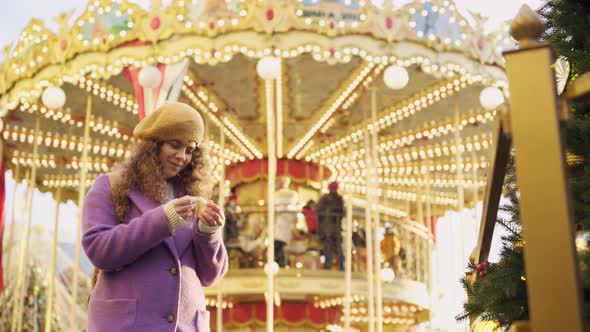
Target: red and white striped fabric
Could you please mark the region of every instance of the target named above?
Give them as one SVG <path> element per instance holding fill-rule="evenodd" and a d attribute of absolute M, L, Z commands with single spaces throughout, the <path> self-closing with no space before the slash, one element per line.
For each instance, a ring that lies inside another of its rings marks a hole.
<path fill-rule="evenodd" d="M 178 100 L 184 79 L 189 63 L 189 59 L 185 59 L 177 63 L 171 64 L 156 64 L 162 76 L 160 83 L 156 88 L 144 88 L 139 81 L 139 74 L 142 68 L 130 67 L 126 68 L 123 73 L 126 78 L 133 84 L 136 98 L 139 106 L 138 115 L 140 120 L 167 101 L 174 101 Z"/>

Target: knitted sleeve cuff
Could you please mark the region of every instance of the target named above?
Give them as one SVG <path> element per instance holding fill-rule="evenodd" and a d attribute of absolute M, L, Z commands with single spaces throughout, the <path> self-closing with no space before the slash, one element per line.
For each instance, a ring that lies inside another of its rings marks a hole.
<path fill-rule="evenodd" d="M 218 231 L 222 226 L 209 226 L 204 224 L 200 222 L 198 222 L 198 231 L 202 233 L 211 234 L 212 234 Z"/>
<path fill-rule="evenodd" d="M 179 228 L 184 226 L 188 224 L 176 211 L 173 204 L 173 200 L 164 205 L 164 210 L 167 220 L 169 228 L 172 234 L 175 234 L 175 231 Z"/>

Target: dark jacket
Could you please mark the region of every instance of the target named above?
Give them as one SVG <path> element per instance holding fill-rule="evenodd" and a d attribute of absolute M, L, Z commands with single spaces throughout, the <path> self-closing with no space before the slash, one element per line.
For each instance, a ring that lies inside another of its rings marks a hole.
<path fill-rule="evenodd" d="M 320 237 L 331 236 L 341 237 L 342 227 L 342 219 L 344 215 L 344 205 L 343 198 L 335 191 L 322 196 L 316 208 L 317 219 L 319 224 L 319 233 Z"/>

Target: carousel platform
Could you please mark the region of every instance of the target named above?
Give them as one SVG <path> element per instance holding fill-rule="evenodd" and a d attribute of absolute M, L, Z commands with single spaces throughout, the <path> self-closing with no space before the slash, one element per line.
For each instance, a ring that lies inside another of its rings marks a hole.
<path fill-rule="evenodd" d="M 297 269 L 281 269 L 275 276 L 275 292 L 274 297 L 277 310 L 285 312 L 284 319 L 288 321 L 289 311 L 303 309 L 304 313 L 301 319 L 312 319 L 314 315 L 335 323 L 343 318 L 342 313 L 346 291 L 345 272 L 334 270 L 309 270 Z M 264 299 L 267 288 L 267 275 L 263 269 L 234 269 L 229 271 L 222 283 L 224 321 L 231 325 L 231 321 L 244 319 L 244 310 L 255 320 L 264 314 Z M 397 278 L 390 282 L 385 282 L 382 289 L 384 320 L 393 325 L 411 325 L 427 321 L 430 315 L 430 298 L 427 287 L 423 283 L 407 279 Z M 363 322 L 367 320 L 366 294 L 368 289 L 367 273 L 361 272 L 353 272 L 351 280 L 351 302 L 352 322 Z M 215 301 L 218 295 L 220 284 L 205 290 L 210 310 L 214 311 L 217 305 Z"/>

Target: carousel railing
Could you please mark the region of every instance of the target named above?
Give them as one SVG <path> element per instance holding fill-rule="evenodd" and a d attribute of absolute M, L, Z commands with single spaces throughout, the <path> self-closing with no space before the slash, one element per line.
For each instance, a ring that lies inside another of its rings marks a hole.
<path fill-rule="evenodd" d="M 426 228 L 412 220 L 400 220 L 390 222 L 396 232 L 385 234 L 380 246 L 375 252 L 381 255 L 383 263 L 384 275 L 386 280 L 402 279 L 416 281 L 428 286 L 430 281 L 430 272 L 429 268 L 431 259 L 429 250 L 430 234 Z M 230 262 L 230 271 L 254 269 L 263 269 L 266 263 L 266 252 L 268 243 L 267 228 L 267 208 L 254 206 L 243 208 L 239 216 L 238 232 L 226 237 L 226 246 L 228 250 Z M 324 270 L 324 244 L 317 234 L 311 234 L 299 225 L 304 222 L 301 215 L 292 232 L 292 238 L 285 248 L 289 263 L 282 270 L 305 270 L 320 271 Z M 354 220 L 352 236 L 352 273 L 367 273 L 367 260 L 365 230 L 361 215 L 354 215 Z M 335 272 L 340 269 L 335 258 L 331 270 Z M 345 235 L 345 222 L 343 222 L 343 238 Z"/>
<path fill-rule="evenodd" d="M 223 286 L 217 285 L 205 290 L 209 308 L 218 312 L 217 324 L 226 318 L 238 315 L 243 312 L 258 312 L 262 308 L 252 309 L 253 305 L 264 303 L 268 304 L 268 276 L 273 275 L 273 303 L 287 311 L 293 306 L 306 306 L 316 308 L 323 315 L 334 317 L 359 328 L 370 322 L 371 296 L 367 291 L 370 281 L 368 274 L 371 260 L 369 241 L 364 238 L 364 208 L 356 207 L 353 214 L 352 248 L 350 252 L 352 267 L 350 276 L 345 269 L 341 271 L 336 260 L 330 269 L 324 269 L 324 262 L 321 258 L 324 243 L 315 235 L 311 235 L 298 227 L 293 227 L 293 237 L 287 246 L 288 264 L 280 268 L 275 264 L 267 264 L 268 236 L 268 212 L 266 206 L 244 206 L 236 217 L 242 221 L 237 236 L 226 240 L 230 263 L 230 269 L 223 282 Z M 409 326 L 427 321 L 430 316 L 430 261 L 431 235 L 426 227 L 408 219 L 393 220 L 395 235 L 389 232 L 372 253 L 380 255 L 381 307 L 383 311 L 380 318 L 384 324 Z M 345 236 L 352 233 L 346 231 L 346 223 L 343 219 L 343 248 L 347 248 Z M 392 250 L 385 250 L 390 245 Z"/>

